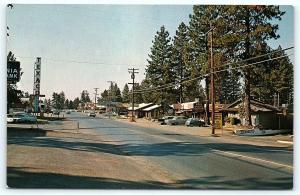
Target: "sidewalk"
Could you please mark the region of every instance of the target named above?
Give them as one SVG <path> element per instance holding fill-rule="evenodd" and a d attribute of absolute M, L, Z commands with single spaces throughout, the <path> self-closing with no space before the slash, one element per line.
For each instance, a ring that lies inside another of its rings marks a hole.
<path fill-rule="evenodd" d="M 226 129 L 221 130 L 216 128 L 215 133 L 217 135 L 216 139 L 219 139 L 226 142 L 233 143 L 249 144 L 253 145 L 268 146 L 289 147 L 293 147 L 293 137 L 290 135 L 284 135 L 262 136 L 238 136 L 234 135 L 232 130 Z M 138 126 L 158 129 L 179 134 L 190 135 L 204 137 L 208 137 L 212 138 L 211 131 L 211 127 L 189 127 L 181 125 L 174 126 L 166 125 L 161 125 L 160 122 L 152 122 L 146 119 L 136 119 L 136 122 L 130 122 L 129 119 L 114 119 L 120 122 Z"/>

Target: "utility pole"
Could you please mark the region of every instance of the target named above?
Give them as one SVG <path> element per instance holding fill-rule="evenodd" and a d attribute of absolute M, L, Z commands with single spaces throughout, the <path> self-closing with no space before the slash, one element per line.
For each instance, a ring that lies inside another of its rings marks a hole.
<path fill-rule="evenodd" d="M 215 95 L 214 78 L 214 67 L 213 50 L 213 30 L 211 22 L 210 25 L 210 30 L 211 28 L 210 37 L 210 54 L 211 54 L 210 58 L 211 62 L 210 66 L 211 70 L 211 94 L 212 110 L 211 116 L 212 120 L 211 129 L 212 127 L 212 134 L 214 137 L 215 133 Z"/>
<path fill-rule="evenodd" d="M 109 104 L 107 106 L 109 107 L 108 112 L 109 110 L 109 119 L 111 116 L 111 111 L 112 107 L 111 109 L 112 95 L 112 90 L 114 81 L 108 81 L 106 82 L 110 83 L 109 98 Z"/>
<path fill-rule="evenodd" d="M 100 94 L 97 93 L 99 88 L 94 88 L 95 90 L 95 94 L 94 92 L 95 96 L 95 101 L 94 110 L 95 112 L 97 103 L 96 100 L 97 102 L 97 96 Z"/>
<path fill-rule="evenodd" d="M 132 83 L 127 83 L 132 85 L 132 111 L 131 122 L 135 122 L 134 111 L 134 89 L 135 81 L 134 83 L 135 78 L 135 74 L 140 72 L 138 72 L 139 69 L 132 68 L 127 70 L 129 71 L 127 72 L 131 73 L 131 75 Z"/>

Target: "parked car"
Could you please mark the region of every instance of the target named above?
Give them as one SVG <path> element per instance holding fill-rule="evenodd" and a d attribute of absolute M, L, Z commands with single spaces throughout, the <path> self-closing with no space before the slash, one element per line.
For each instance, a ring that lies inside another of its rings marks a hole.
<path fill-rule="evenodd" d="M 171 125 L 181 125 L 186 123 L 184 122 L 186 122 L 188 118 L 185 116 L 176 116 L 171 119 L 167 120 L 166 124 Z"/>
<path fill-rule="evenodd" d="M 89 115 L 88 116 L 92 117 L 96 117 L 96 113 L 92 112 L 91 112 L 87 114 Z"/>
<path fill-rule="evenodd" d="M 167 124 L 168 120 L 172 119 L 175 117 L 173 116 L 165 116 L 162 118 L 157 120 L 162 123 L 160 124 L 163 125 Z"/>
<path fill-rule="evenodd" d="M 72 111 L 68 110 L 67 109 L 66 114 L 71 114 L 71 112 Z"/>
<path fill-rule="evenodd" d="M 204 121 L 197 118 L 188 118 L 186 122 L 185 123 L 186 126 L 191 126 L 189 127 L 194 126 L 204 126 L 205 124 L 205 122 Z"/>
<path fill-rule="evenodd" d="M 28 123 L 36 123 L 37 121 L 37 117 L 31 114 L 23 112 L 19 112 L 21 113 L 13 113 L 13 117 L 15 121 L 13 122 Z"/>
<path fill-rule="evenodd" d="M 13 115 L 15 114 L 7 114 L 7 123 L 15 123 L 19 122 L 20 118 L 17 118 Z"/>
<path fill-rule="evenodd" d="M 58 110 L 53 110 L 53 114 L 55 115 L 59 115 L 60 113 L 60 111 Z"/>

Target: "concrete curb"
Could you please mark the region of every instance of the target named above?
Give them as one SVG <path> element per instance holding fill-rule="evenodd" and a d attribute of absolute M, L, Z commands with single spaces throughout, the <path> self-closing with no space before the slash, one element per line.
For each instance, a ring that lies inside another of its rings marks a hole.
<path fill-rule="evenodd" d="M 277 142 L 286 144 L 290 144 L 293 145 L 293 142 L 291 141 L 289 141 L 277 140 Z"/>

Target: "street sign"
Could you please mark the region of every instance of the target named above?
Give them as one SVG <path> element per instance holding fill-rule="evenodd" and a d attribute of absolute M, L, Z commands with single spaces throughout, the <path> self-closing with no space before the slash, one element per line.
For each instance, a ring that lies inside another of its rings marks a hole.
<path fill-rule="evenodd" d="M 222 129 L 223 125 L 222 124 L 222 113 L 215 113 L 215 118 L 214 116 L 215 122 L 215 128 L 218 129 Z"/>
<path fill-rule="evenodd" d="M 7 64 L 7 81 L 11 81 L 18 82 L 20 79 L 20 62 L 18 61 L 8 61 Z"/>

